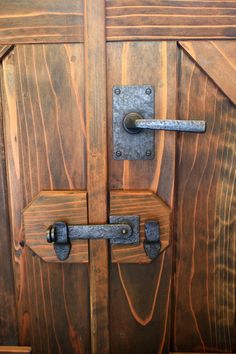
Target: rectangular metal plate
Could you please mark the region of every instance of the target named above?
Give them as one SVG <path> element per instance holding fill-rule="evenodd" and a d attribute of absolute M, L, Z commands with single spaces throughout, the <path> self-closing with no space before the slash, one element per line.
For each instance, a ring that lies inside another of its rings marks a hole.
<path fill-rule="evenodd" d="M 149 160 L 153 159 L 155 154 L 154 145 L 154 131 L 146 129 L 136 134 L 131 134 L 126 131 L 123 126 L 123 120 L 127 113 L 136 112 L 142 115 L 144 119 L 154 119 L 154 98 L 155 96 L 154 87 L 150 85 L 143 85 L 141 86 L 114 86 L 113 89 L 113 158 L 117 160 Z"/>

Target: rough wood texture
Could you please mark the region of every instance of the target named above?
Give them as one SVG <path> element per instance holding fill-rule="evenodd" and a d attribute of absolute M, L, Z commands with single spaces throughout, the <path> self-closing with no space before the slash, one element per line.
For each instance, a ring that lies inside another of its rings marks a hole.
<path fill-rule="evenodd" d="M 87 154 L 88 158 L 87 165 L 88 214 L 90 224 L 107 222 L 107 200 L 108 196 L 107 191 L 107 121 L 106 98 L 106 59 L 105 36 L 105 0 L 87 0 L 85 3 L 85 50 L 86 84 L 86 110 L 87 132 Z M 89 242 L 90 278 L 90 305 L 91 327 L 91 338 L 92 354 L 109 354 L 109 328 L 108 285 L 109 280 L 108 257 L 108 242 L 105 240 L 95 240 Z"/>
<path fill-rule="evenodd" d="M 83 0 L 59 0 L 55 2 L 48 0 L 41 1 L 37 0 L 32 1 L 24 0 L 19 1 L 15 0 L 8 1 L 6 0 L 0 0 L 0 7 L 1 11 L 0 18 L 0 44 L 32 43 L 63 42 L 79 42 L 83 41 Z"/>
<path fill-rule="evenodd" d="M 65 191 L 43 191 L 37 196 L 23 212 L 24 218 L 24 226 L 26 245 L 35 253 L 45 261 L 50 262 L 60 262 L 56 255 L 52 244 L 48 244 L 45 236 L 49 227 L 56 221 L 63 221 L 69 224 L 87 224 L 87 192 Z M 74 241 L 73 242 L 69 258 L 63 262 L 74 263 L 88 262 L 88 241 L 84 240 Z"/>
<path fill-rule="evenodd" d="M 14 285 L 13 272 L 11 260 L 11 241 L 9 219 L 7 193 L 6 173 L 5 156 L 5 151 L 3 133 L 3 123 L 2 100 L 1 90 L 0 91 L 0 198 L 1 202 L 0 213 L 0 270 L 0 332 L 0 341 L 1 345 L 6 344 L 10 344 L 14 345 L 17 344 L 18 338 L 18 331 L 17 327 L 14 291 Z M 0 64 L 0 90 L 1 88 L 2 80 L 2 68 Z"/>
<path fill-rule="evenodd" d="M 193 41 L 189 42 L 183 41 L 185 42 L 179 42 L 180 45 L 217 85 L 227 96 L 235 105 L 236 103 L 236 41 Z"/>
<path fill-rule="evenodd" d="M 146 221 L 155 220 L 160 224 L 161 252 L 162 252 L 169 246 L 170 242 L 172 228 L 171 225 L 171 211 L 165 203 L 153 193 L 149 191 L 111 191 L 110 196 L 110 215 L 136 215 L 140 216 L 140 245 L 136 246 L 123 246 L 112 246 L 112 261 L 120 263 L 149 263 L 151 262 L 150 258 L 146 255 L 143 244 L 145 237 L 144 225 Z"/>
<path fill-rule="evenodd" d="M 203 1 L 177 0 L 128 0 L 106 0 L 106 18 L 107 40 L 111 41 L 118 40 L 146 40 L 203 38 L 207 39 L 236 38 L 236 0 L 229 1 L 207 0 Z"/>
<path fill-rule="evenodd" d="M 168 206 L 173 207 L 173 196 L 175 157 L 175 133 L 163 132 L 156 133 L 156 158 L 151 161 L 118 161 L 112 160 L 112 89 L 113 85 L 130 84 L 150 84 L 155 86 L 156 92 L 156 116 L 165 119 L 169 117 L 175 118 L 176 112 L 176 42 L 133 42 L 129 43 L 107 43 L 108 92 L 109 142 L 109 179 L 110 189 L 139 190 L 150 190 L 157 194 Z M 171 263 L 171 248 L 170 246 L 158 259 L 147 265 L 111 265 L 111 294 L 110 298 L 111 340 L 111 354 L 129 353 L 143 354 L 144 348 L 146 353 L 169 353 L 169 312 L 172 268 Z"/>
<path fill-rule="evenodd" d="M 20 46 L 3 60 L 4 119 L 6 154 L 8 178 L 8 191 L 11 229 L 13 237 L 15 280 L 19 329 L 20 334 L 19 339 L 22 346 L 30 343 L 35 353 L 42 354 L 46 352 L 57 353 L 89 353 L 90 349 L 89 340 L 89 328 L 88 271 L 86 265 L 64 264 L 48 264 L 42 261 L 29 249 L 23 245 L 24 236 L 22 219 L 21 215 L 23 210 L 41 190 L 66 189 L 86 189 L 85 146 L 85 135 L 83 105 L 84 90 L 83 69 L 83 49 L 81 44 L 69 45 L 37 45 Z"/>
<path fill-rule="evenodd" d="M 180 62 L 179 95 L 179 110 L 178 114 L 181 119 L 207 119 L 208 127 L 206 135 L 193 135 L 183 134 L 179 136 L 177 158 L 178 165 L 176 178 L 178 182 L 176 213 L 176 249 L 175 302 L 173 325 L 173 349 L 177 351 L 192 352 L 235 352 L 236 348 L 235 337 L 235 263 L 236 259 L 235 238 L 235 158 L 236 109 L 197 65 L 181 50 Z M 220 70 L 223 77 L 225 67 L 221 65 Z"/>
<path fill-rule="evenodd" d="M 31 353 L 32 351 L 30 347 L 21 347 L 5 346 L 0 346 L 0 353 L 8 354 L 12 353 L 16 353 L 23 354 Z"/>

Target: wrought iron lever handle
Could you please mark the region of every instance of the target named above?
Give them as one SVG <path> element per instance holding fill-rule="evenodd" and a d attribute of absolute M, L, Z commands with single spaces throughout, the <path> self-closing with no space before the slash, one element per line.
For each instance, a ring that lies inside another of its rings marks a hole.
<path fill-rule="evenodd" d="M 188 120 L 166 120 L 148 119 L 144 119 L 140 113 L 132 112 L 127 114 L 124 118 L 123 123 L 124 128 L 128 133 L 133 134 L 138 133 L 142 129 L 160 130 L 175 131 L 183 132 L 200 133 L 205 133 L 206 129 L 206 121 Z"/>

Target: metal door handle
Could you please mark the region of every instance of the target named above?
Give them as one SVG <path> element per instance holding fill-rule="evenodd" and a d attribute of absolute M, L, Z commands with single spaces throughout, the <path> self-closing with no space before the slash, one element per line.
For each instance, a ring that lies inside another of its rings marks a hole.
<path fill-rule="evenodd" d="M 140 130 L 145 129 L 157 130 L 176 131 L 182 132 L 201 133 L 205 133 L 206 129 L 206 121 L 188 120 L 168 120 L 148 119 L 144 119 L 141 114 L 135 112 L 131 112 L 125 116 L 123 121 L 123 125 L 126 131 L 131 134 L 137 134 Z"/>

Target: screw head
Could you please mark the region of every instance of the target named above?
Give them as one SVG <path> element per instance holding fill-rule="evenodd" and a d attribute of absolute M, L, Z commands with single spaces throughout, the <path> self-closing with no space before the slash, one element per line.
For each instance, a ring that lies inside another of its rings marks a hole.
<path fill-rule="evenodd" d="M 116 95 L 119 95 L 121 92 L 122 91 L 118 88 L 117 87 L 114 91 Z"/>
<path fill-rule="evenodd" d="M 145 91 L 146 94 L 149 95 L 153 92 L 152 91 L 151 88 L 147 88 Z"/>
<path fill-rule="evenodd" d="M 116 151 L 116 156 L 119 157 L 123 154 L 122 153 L 121 151 Z"/>
<path fill-rule="evenodd" d="M 127 230 L 126 229 L 122 229 L 121 232 L 123 235 L 127 234 Z"/>
<path fill-rule="evenodd" d="M 148 157 L 152 155 L 152 152 L 149 150 L 146 151 L 146 156 L 148 156 Z"/>

